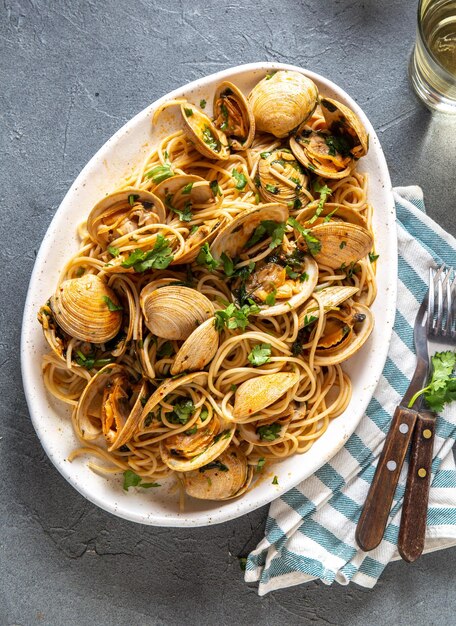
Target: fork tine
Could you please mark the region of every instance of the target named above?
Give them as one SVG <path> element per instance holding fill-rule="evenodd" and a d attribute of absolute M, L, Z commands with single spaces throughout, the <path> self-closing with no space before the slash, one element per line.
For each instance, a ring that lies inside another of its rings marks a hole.
<path fill-rule="evenodd" d="M 434 298 L 434 292 L 435 294 L 434 285 L 434 275 L 435 271 L 433 268 L 429 268 L 429 289 L 428 300 L 427 323 L 427 335 L 431 334 L 433 332 L 433 328 L 434 306 L 435 305 Z"/>
<path fill-rule="evenodd" d="M 437 315 L 434 332 L 436 335 L 441 333 L 442 329 L 443 319 L 443 288 L 442 275 L 440 274 L 437 281 L 437 308 L 436 315 Z"/>

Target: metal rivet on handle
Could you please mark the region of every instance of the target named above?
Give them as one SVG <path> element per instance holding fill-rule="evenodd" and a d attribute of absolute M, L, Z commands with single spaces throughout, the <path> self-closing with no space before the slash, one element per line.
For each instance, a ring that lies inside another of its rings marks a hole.
<path fill-rule="evenodd" d="M 421 479 L 422 478 L 426 477 L 427 473 L 426 469 L 424 468 L 420 468 L 418 471 L 418 475 Z"/>
<path fill-rule="evenodd" d="M 399 427 L 399 431 L 403 434 L 406 434 L 409 430 L 409 426 L 405 423 L 401 423 Z"/>
<path fill-rule="evenodd" d="M 422 434 L 425 439 L 430 439 L 432 436 L 432 431 L 429 429 L 425 429 Z"/>
<path fill-rule="evenodd" d="M 391 460 L 387 462 L 386 466 L 389 471 L 394 471 L 397 467 L 397 463 L 393 460 Z"/>

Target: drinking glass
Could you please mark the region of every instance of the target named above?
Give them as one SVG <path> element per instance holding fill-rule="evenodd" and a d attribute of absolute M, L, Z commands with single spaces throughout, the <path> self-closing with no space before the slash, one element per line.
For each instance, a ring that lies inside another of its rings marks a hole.
<path fill-rule="evenodd" d="M 409 69 L 410 78 L 414 89 L 417 94 L 428 107 L 443 112 L 456 114 L 456 0 L 420 0 L 418 8 L 418 19 L 416 43 L 410 60 Z"/>

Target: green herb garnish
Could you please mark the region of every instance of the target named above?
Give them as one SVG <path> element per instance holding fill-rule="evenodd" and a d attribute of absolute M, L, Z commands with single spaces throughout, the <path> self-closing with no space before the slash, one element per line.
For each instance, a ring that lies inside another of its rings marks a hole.
<path fill-rule="evenodd" d="M 184 195 L 190 194 L 194 184 L 195 183 L 191 182 L 184 186 L 181 193 Z"/>
<path fill-rule="evenodd" d="M 251 300 L 249 300 L 249 304 L 245 304 L 239 308 L 233 303 L 229 304 L 224 310 L 215 311 L 215 329 L 220 332 L 225 328 L 233 330 L 240 328 L 241 330 L 245 330 L 249 322 L 249 316 L 252 314 L 257 314 L 261 309 Z"/>
<path fill-rule="evenodd" d="M 215 180 L 210 182 L 210 187 L 215 198 L 217 195 L 221 196 L 222 194 L 222 192 L 217 180 Z"/>
<path fill-rule="evenodd" d="M 200 107 L 203 109 L 205 109 L 206 105 L 206 101 L 205 99 L 201 99 L 200 102 Z"/>
<path fill-rule="evenodd" d="M 105 302 L 108 307 L 109 311 L 114 312 L 123 310 L 123 306 L 115 304 L 109 296 L 104 295 L 103 297 L 103 301 Z"/>
<path fill-rule="evenodd" d="M 164 357 L 169 357 L 174 353 L 174 349 L 173 345 L 171 341 L 166 341 L 158 348 L 157 352 L 157 356 L 161 358 Z"/>
<path fill-rule="evenodd" d="M 120 253 L 120 252 L 119 248 L 112 246 L 108 246 L 107 251 L 114 257 L 118 257 Z"/>
<path fill-rule="evenodd" d="M 131 194 L 128 196 L 128 200 L 131 207 L 133 207 L 135 203 L 139 198 L 140 196 L 136 194 Z"/>
<path fill-rule="evenodd" d="M 369 252 L 369 259 L 371 263 L 375 262 L 379 257 L 380 255 L 373 252 Z"/>
<path fill-rule="evenodd" d="M 279 478 L 275 475 L 272 482 L 273 485 L 277 485 L 279 484 L 278 479 Z"/>
<path fill-rule="evenodd" d="M 247 179 L 245 175 L 241 172 L 239 172 L 235 167 L 232 171 L 232 175 L 235 180 L 237 181 L 236 188 L 238 190 L 243 191 L 247 184 Z"/>
<path fill-rule="evenodd" d="M 245 245 L 246 248 L 250 248 L 265 237 L 267 235 L 271 237 L 271 241 L 269 245 L 270 248 L 274 248 L 280 245 L 282 242 L 286 228 L 285 222 L 278 222 L 271 220 L 264 220 L 258 225 L 249 240 Z"/>
<path fill-rule="evenodd" d="M 275 195 L 279 193 L 279 187 L 275 185 L 270 184 L 266 184 L 265 187 L 266 190 L 271 193 Z"/>
<path fill-rule="evenodd" d="M 136 487 L 147 488 L 158 487 L 161 485 L 158 483 L 143 483 L 141 477 L 131 470 L 126 470 L 123 474 L 124 478 L 123 489 L 127 491 L 131 487 Z"/>
<path fill-rule="evenodd" d="M 271 345 L 267 343 L 262 343 L 254 346 L 248 356 L 248 359 L 251 364 L 256 367 L 260 366 L 266 363 L 270 360 L 271 352 Z"/>
<path fill-rule="evenodd" d="M 200 250 L 195 262 L 199 265 L 206 267 L 211 271 L 215 270 L 219 266 L 219 262 L 213 257 L 210 251 L 209 244 L 206 242 Z"/>
<path fill-rule="evenodd" d="M 266 462 L 265 458 L 261 457 L 258 461 L 256 466 L 256 470 L 257 472 L 261 471 L 261 470 L 264 466 Z"/>
<path fill-rule="evenodd" d="M 226 276 L 231 277 L 234 273 L 234 264 L 231 258 L 224 252 L 223 252 L 221 256 L 221 260 L 223 264 L 223 266 L 224 272 Z"/>
<path fill-rule="evenodd" d="M 153 250 L 146 251 L 139 249 L 134 250 L 129 256 L 121 265 L 124 267 L 129 268 L 133 267 L 134 271 L 138 273 L 144 272 L 150 269 L 163 269 L 167 268 L 174 258 L 172 252 L 169 241 L 162 235 L 158 233 Z"/>
<path fill-rule="evenodd" d="M 273 441 L 281 436 L 280 434 L 282 427 L 279 423 L 274 423 L 262 426 L 261 426 L 256 429 L 256 433 L 259 435 L 260 439 L 267 441 Z"/>
<path fill-rule="evenodd" d="M 192 401 L 188 399 L 181 402 L 176 403 L 173 407 L 173 412 L 166 414 L 166 419 L 170 422 L 174 424 L 186 424 L 192 415 L 195 411 L 195 407 Z"/>
<path fill-rule="evenodd" d="M 431 359 L 432 367 L 432 376 L 428 385 L 416 393 L 409 402 L 408 407 L 412 407 L 417 398 L 423 394 L 426 403 L 431 410 L 437 413 L 441 412 L 445 404 L 452 402 L 456 400 L 456 351 L 437 352 Z"/>
<path fill-rule="evenodd" d="M 148 178 L 151 178 L 154 183 L 157 184 L 175 175 L 169 163 L 165 163 L 164 165 L 160 165 L 156 166 L 144 175 Z"/>
<path fill-rule="evenodd" d="M 312 234 L 310 229 L 304 228 L 294 217 L 290 217 L 287 223 L 295 229 L 302 236 L 306 243 L 310 253 L 313 255 L 317 254 L 321 249 L 321 242 Z"/>
<path fill-rule="evenodd" d="M 268 294 L 265 299 L 265 303 L 269 306 L 274 306 L 276 301 L 276 299 L 277 289 L 275 288 L 271 291 L 273 292 L 268 293 Z"/>
<path fill-rule="evenodd" d="M 184 111 L 186 116 L 189 117 L 193 115 L 193 109 L 189 108 L 185 108 L 184 106 Z"/>

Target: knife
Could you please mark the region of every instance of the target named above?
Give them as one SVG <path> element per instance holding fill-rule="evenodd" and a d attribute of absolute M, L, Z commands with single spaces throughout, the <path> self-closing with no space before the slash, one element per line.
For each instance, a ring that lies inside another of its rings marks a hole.
<path fill-rule="evenodd" d="M 420 452 L 412 470 L 417 473 L 422 467 L 417 467 L 423 448 L 428 452 L 429 442 L 424 431 L 428 429 L 428 417 L 424 411 L 419 413 L 408 405 L 417 391 L 424 387 L 428 378 L 429 366 L 426 331 L 426 315 L 428 300 L 427 293 L 417 313 L 414 328 L 414 340 L 417 359 L 416 369 L 409 386 L 394 414 L 363 509 L 357 525 L 355 539 L 362 550 L 369 551 L 377 547 L 381 542 L 389 516 L 394 495 L 409 444 L 415 429 L 415 425 L 419 422 L 419 428 L 415 434 L 416 451 Z M 411 542 L 413 533 L 413 521 L 410 516 L 411 509 L 408 505 L 403 528 L 403 545 L 407 556 L 412 556 L 416 550 L 409 551 L 407 547 Z M 425 483 L 414 480 L 410 490 L 410 499 L 416 498 L 417 491 L 422 492 Z M 413 463 L 412 458 L 410 469 Z"/>

